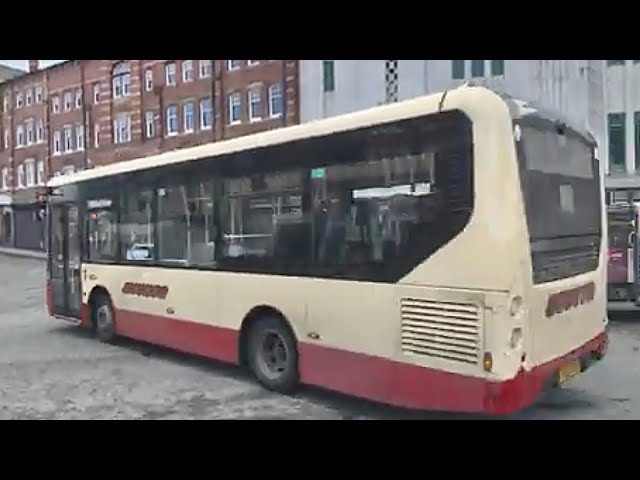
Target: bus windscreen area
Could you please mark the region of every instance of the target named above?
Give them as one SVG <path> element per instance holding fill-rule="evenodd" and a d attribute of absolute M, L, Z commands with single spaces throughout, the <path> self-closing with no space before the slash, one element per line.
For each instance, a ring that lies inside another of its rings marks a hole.
<path fill-rule="evenodd" d="M 565 278 L 592 270 L 597 267 L 601 235 L 601 202 L 599 186 L 600 173 L 593 149 L 586 140 L 573 131 L 556 128 L 522 125 L 519 149 L 520 172 L 533 258 L 534 279 L 537 283 Z"/>

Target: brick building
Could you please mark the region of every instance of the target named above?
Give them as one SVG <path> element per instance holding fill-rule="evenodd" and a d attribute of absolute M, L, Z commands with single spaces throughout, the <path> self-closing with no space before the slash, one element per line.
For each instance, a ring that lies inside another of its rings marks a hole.
<path fill-rule="evenodd" d="M 5 229 L 0 229 L 0 241 L 20 248 L 43 249 L 41 216 L 35 203 L 37 187 L 43 185 L 49 177 L 178 148 L 182 148 L 298 123 L 298 60 L 71 60 L 40 71 L 36 61 L 30 61 L 30 73 L 0 84 L 2 107 L 0 114 L 0 194 L 11 197 L 11 204 L 3 209 Z"/>

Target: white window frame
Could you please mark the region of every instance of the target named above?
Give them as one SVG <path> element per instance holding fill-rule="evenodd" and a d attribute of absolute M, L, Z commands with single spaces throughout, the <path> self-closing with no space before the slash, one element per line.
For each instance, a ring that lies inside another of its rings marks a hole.
<path fill-rule="evenodd" d="M 64 93 L 64 101 L 63 99 L 64 107 L 64 111 L 66 112 L 71 110 L 72 108 L 72 98 L 71 93 L 72 92 L 68 91 Z"/>
<path fill-rule="evenodd" d="M 16 128 L 16 148 L 21 148 L 24 146 L 25 142 L 24 129 L 23 125 L 18 125 Z"/>
<path fill-rule="evenodd" d="M 23 104 L 23 96 L 22 92 L 17 92 L 16 97 L 16 109 L 18 109 L 22 108 Z"/>
<path fill-rule="evenodd" d="M 199 60 L 199 77 L 202 78 L 207 78 L 211 77 L 213 69 L 213 61 L 211 60 Z"/>
<path fill-rule="evenodd" d="M 37 86 L 35 89 L 35 102 L 38 104 L 42 103 L 44 98 L 43 97 L 43 87 L 41 86 Z"/>
<path fill-rule="evenodd" d="M 176 65 L 174 61 L 169 63 L 165 64 L 165 86 L 177 86 Z"/>
<path fill-rule="evenodd" d="M 57 94 L 51 98 L 51 102 L 52 106 L 51 109 L 53 114 L 57 114 L 60 113 L 60 98 Z"/>
<path fill-rule="evenodd" d="M 44 160 L 38 160 L 36 166 L 36 181 L 37 185 L 43 185 L 46 183 L 46 179 L 45 164 Z"/>
<path fill-rule="evenodd" d="M 207 97 L 200 100 L 199 104 L 200 122 L 200 130 L 209 130 L 213 128 L 214 120 L 215 122 L 213 111 L 213 105 L 211 97 Z M 209 125 L 205 125 L 205 113 L 210 110 L 211 118 L 211 122 Z"/>
<path fill-rule="evenodd" d="M 242 123 L 242 98 L 240 92 L 235 92 L 228 95 L 228 113 L 229 125 L 236 125 Z M 238 119 L 233 119 L 234 108 L 237 108 L 238 114 Z"/>
<path fill-rule="evenodd" d="M 282 116 L 284 110 L 283 95 L 282 88 L 281 84 L 274 84 L 269 87 L 268 93 L 269 105 L 269 114 L 270 118 L 278 118 Z M 274 107 L 274 101 L 279 97 L 280 112 L 275 112 Z M 274 94 L 278 91 L 278 95 Z"/>
<path fill-rule="evenodd" d="M 112 76 L 112 95 L 114 99 L 126 97 L 130 95 L 131 79 L 131 74 L 130 65 L 126 62 L 122 62 L 113 69 Z"/>
<path fill-rule="evenodd" d="M 262 120 L 262 98 L 261 91 L 260 87 L 253 87 L 248 89 L 247 94 L 248 107 L 249 117 L 250 122 L 256 122 Z M 254 111 L 254 107 L 256 107 L 258 111 Z"/>
<path fill-rule="evenodd" d="M 195 78 L 193 64 L 193 60 L 184 60 L 181 65 L 182 69 L 182 79 L 184 83 L 188 83 L 193 82 Z"/>
<path fill-rule="evenodd" d="M 82 124 L 76 124 L 75 128 L 76 142 L 76 150 L 79 151 L 84 151 L 85 147 L 84 130 L 84 125 Z"/>
<path fill-rule="evenodd" d="M 250 66 L 255 66 L 260 64 L 260 60 L 247 60 L 247 65 Z"/>
<path fill-rule="evenodd" d="M 0 190 L 4 191 L 8 191 L 9 189 L 9 171 L 8 167 L 3 167 L 0 171 L 1 176 L 0 181 Z"/>
<path fill-rule="evenodd" d="M 26 90 L 25 97 L 25 102 L 27 107 L 32 105 L 33 103 L 33 90 L 30 88 Z"/>
<path fill-rule="evenodd" d="M 227 60 L 227 70 L 230 71 L 235 71 L 239 69 L 240 69 L 240 60 Z"/>
<path fill-rule="evenodd" d="M 35 143 L 35 139 L 34 120 L 32 119 L 28 119 L 25 123 L 25 141 L 27 146 L 29 146 Z"/>
<path fill-rule="evenodd" d="M 77 88 L 75 92 L 75 108 L 78 109 L 82 108 L 83 99 L 82 96 L 82 90 L 81 88 Z"/>
<path fill-rule="evenodd" d="M 36 168 L 35 159 L 31 158 L 24 161 L 25 169 L 25 185 L 28 189 L 36 186 Z"/>
<path fill-rule="evenodd" d="M 92 88 L 93 92 L 93 103 L 97 105 L 100 101 L 100 83 L 94 83 Z"/>
<path fill-rule="evenodd" d="M 9 108 L 10 100 L 8 95 L 5 95 L 3 99 L 3 111 L 7 113 L 9 113 Z"/>
<path fill-rule="evenodd" d="M 153 138 L 155 135 L 155 112 L 151 110 L 145 112 L 145 138 Z"/>
<path fill-rule="evenodd" d="M 53 155 L 61 155 L 62 153 L 62 143 L 61 134 L 60 130 L 57 130 L 53 132 L 52 141 L 52 147 Z"/>
<path fill-rule="evenodd" d="M 17 188 L 22 189 L 26 188 L 25 187 L 25 171 L 24 164 L 21 164 L 17 166 Z"/>
<path fill-rule="evenodd" d="M 71 125 L 65 125 L 63 128 L 63 150 L 65 153 L 72 152 L 74 148 L 73 147 L 73 134 Z"/>
<path fill-rule="evenodd" d="M 145 70 L 145 91 L 150 92 L 153 90 L 153 69 L 149 68 Z"/>
<path fill-rule="evenodd" d="M 99 122 L 95 122 L 94 126 L 93 137 L 94 147 L 95 149 L 99 148 L 100 144 L 100 124 Z"/>
<path fill-rule="evenodd" d="M 188 102 L 183 105 L 183 129 L 185 133 L 193 133 L 195 130 L 195 104 L 192 102 Z M 190 126 L 188 121 L 190 118 Z"/>
<path fill-rule="evenodd" d="M 35 133 L 36 144 L 37 142 L 39 144 L 44 142 L 44 122 L 42 118 L 40 118 L 36 120 Z"/>
<path fill-rule="evenodd" d="M 178 106 L 174 104 L 166 106 L 166 115 L 165 134 L 167 137 L 174 136 L 178 135 Z M 174 126 L 174 130 L 171 129 L 172 126 Z"/>
<path fill-rule="evenodd" d="M 131 142 L 131 117 L 126 114 L 121 114 L 116 117 L 113 122 L 114 132 L 114 144 L 125 144 Z"/>
<path fill-rule="evenodd" d="M 4 148 L 7 149 L 10 147 L 11 137 L 10 131 L 7 127 L 4 132 Z"/>

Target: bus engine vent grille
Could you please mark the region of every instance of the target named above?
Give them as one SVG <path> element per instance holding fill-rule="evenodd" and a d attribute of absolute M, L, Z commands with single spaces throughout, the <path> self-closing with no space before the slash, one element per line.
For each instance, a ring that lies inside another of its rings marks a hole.
<path fill-rule="evenodd" d="M 441 358 L 464 363 L 477 364 L 479 360 L 481 347 L 480 316 L 480 310 L 478 306 L 471 304 L 448 303 L 410 298 L 404 298 L 401 302 L 401 311 L 402 329 L 401 338 L 403 351 L 408 354 Z"/>

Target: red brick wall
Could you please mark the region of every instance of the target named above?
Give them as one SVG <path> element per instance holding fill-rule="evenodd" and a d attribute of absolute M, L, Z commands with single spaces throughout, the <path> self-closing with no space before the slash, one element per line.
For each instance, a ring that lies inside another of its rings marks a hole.
<path fill-rule="evenodd" d="M 193 79 L 187 82 L 183 80 L 183 60 L 86 60 L 66 62 L 19 78 L 0 86 L 0 98 L 9 91 L 10 111 L 0 113 L 0 168 L 8 165 L 13 173 L 25 159 L 45 160 L 47 178 L 65 167 L 88 168 L 178 148 L 182 148 L 298 123 L 299 118 L 298 60 L 259 60 L 257 65 L 249 65 L 247 60 L 239 60 L 239 69 L 228 70 L 228 60 L 212 60 L 212 75 L 200 78 L 200 61 L 192 59 Z M 15 149 L 15 127 L 30 118 L 42 119 L 45 126 L 43 143 Z M 122 61 L 128 66 L 130 83 L 128 95 L 113 99 L 112 72 Z M 15 109 L 15 93 L 23 93 L 36 85 L 43 85 L 44 103 Z M 114 120 L 122 116 L 130 118 L 130 142 L 115 145 Z M 212 128 L 200 129 L 200 100 L 211 97 L 214 121 Z M 282 115 L 269 116 L 269 86 L 279 85 L 282 93 Z M 65 126 L 72 127 L 72 150 L 58 153 L 53 152 L 54 132 L 60 131 L 60 142 L 64 143 L 64 130 Z M 229 95 L 235 93 L 240 95 L 241 123 L 231 125 L 229 121 Z M 251 121 L 249 117 L 249 89 L 260 93 L 260 119 Z M 176 106 L 178 131 L 175 135 L 166 136 L 167 110 L 169 106 Z M 194 132 L 184 132 L 184 106 L 187 102 L 193 104 Z M 165 85 L 165 65 L 175 63 L 176 86 Z M 149 139 L 145 134 L 145 112 L 154 112 L 154 135 Z M 76 147 L 76 128 L 79 124 L 84 126 L 83 150 Z M 146 70 L 153 71 L 153 86 L 148 92 L 145 86 Z M 64 97 L 67 92 L 71 94 L 71 109 L 65 112 Z M 4 129 L 11 131 L 11 145 L 4 147 Z M 75 101 L 76 89 L 81 92 L 82 104 L 77 107 Z M 57 113 L 53 111 L 54 98 L 58 98 L 60 109 Z M 99 100 L 94 102 L 94 84 L 99 88 Z M 20 193 L 13 182 L 14 196 Z M 96 126 L 98 130 L 98 143 L 96 148 Z"/>

